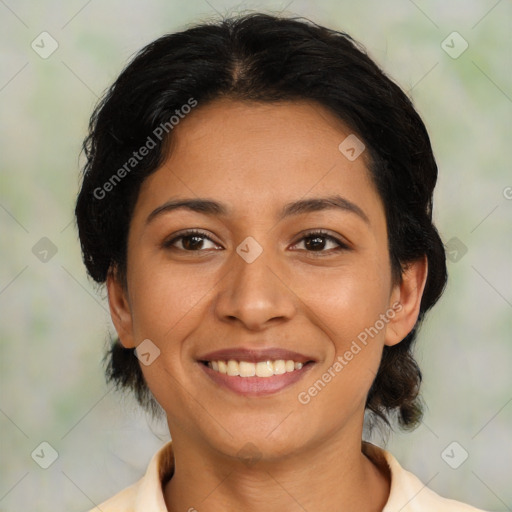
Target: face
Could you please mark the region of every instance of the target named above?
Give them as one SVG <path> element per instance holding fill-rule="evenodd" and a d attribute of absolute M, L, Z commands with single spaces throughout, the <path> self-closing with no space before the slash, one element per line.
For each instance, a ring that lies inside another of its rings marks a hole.
<path fill-rule="evenodd" d="M 354 159 L 351 151 L 343 153 L 338 146 L 352 133 L 337 118 L 318 104 L 303 102 L 260 104 L 220 100 L 201 106 L 176 126 L 170 155 L 165 164 L 143 182 L 129 229 L 126 289 L 110 276 L 108 286 L 113 320 L 124 347 L 141 346 L 143 373 L 152 392 L 166 412 L 173 442 L 182 439 L 234 456 L 251 442 L 260 455 L 269 459 L 307 449 L 347 436 L 360 442 L 365 400 L 377 371 L 384 344 L 398 343 L 415 324 L 425 277 L 425 267 L 411 267 L 401 284 L 392 283 L 384 208 L 369 174 L 367 152 Z M 188 206 L 176 206 L 178 201 L 196 201 Z"/>

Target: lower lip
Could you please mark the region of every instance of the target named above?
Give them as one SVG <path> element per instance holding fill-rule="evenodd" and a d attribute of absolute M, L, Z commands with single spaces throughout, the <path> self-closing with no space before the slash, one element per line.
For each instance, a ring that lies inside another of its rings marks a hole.
<path fill-rule="evenodd" d="M 240 395 L 261 396 L 273 394 L 278 392 L 292 385 L 300 380 L 310 369 L 314 363 L 308 363 L 301 368 L 281 375 L 275 375 L 271 377 L 250 377 L 230 376 L 216 371 L 210 368 L 203 363 L 199 363 L 206 375 L 210 378 L 217 384 L 226 388 Z"/>

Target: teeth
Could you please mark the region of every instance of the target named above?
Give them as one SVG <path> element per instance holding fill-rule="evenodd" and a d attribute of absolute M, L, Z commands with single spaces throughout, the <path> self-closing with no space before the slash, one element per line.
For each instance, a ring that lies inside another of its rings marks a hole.
<path fill-rule="evenodd" d="M 229 360 L 227 364 L 227 374 L 230 376 L 237 376 L 240 374 L 239 370 L 239 366 L 237 362 L 233 360 Z"/>
<path fill-rule="evenodd" d="M 273 364 L 274 374 L 279 375 L 286 373 L 286 364 L 284 360 L 277 360 L 273 362 Z"/>
<path fill-rule="evenodd" d="M 262 361 L 264 362 L 259 362 L 255 364 L 256 370 L 256 375 L 259 377 L 269 377 L 274 375 L 274 372 L 273 365 L 272 361 Z"/>
<path fill-rule="evenodd" d="M 209 361 L 208 366 L 215 371 L 231 376 L 250 377 L 256 376 L 261 377 L 270 377 L 276 375 L 281 375 L 285 373 L 300 370 L 303 366 L 303 362 L 296 362 L 292 360 L 273 360 L 261 361 L 256 363 L 245 361 L 240 361 L 232 360 L 226 361 L 221 360 L 217 361 Z"/>
<path fill-rule="evenodd" d="M 256 373 L 256 369 L 254 364 L 249 362 L 241 361 L 239 364 L 239 372 L 240 376 L 245 377 L 250 377 L 255 375 Z M 214 362 L 215 361 L 212 361 L 212 366 Z"/>

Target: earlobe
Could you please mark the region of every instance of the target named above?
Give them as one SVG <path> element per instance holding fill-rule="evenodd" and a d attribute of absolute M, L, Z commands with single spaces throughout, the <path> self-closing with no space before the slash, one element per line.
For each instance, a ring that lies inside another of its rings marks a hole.
<path fill-rule="evenodd" d="M 428 272 L 428 261 L 426 255 L 418 260 L 408 263 L 402 274 L 402 282 L 396 285 L 391 295 L 390 306 L 395 312 L 394 316 L 390 320 L 386 330 L 385 345 L 392 346 L 400 342 L 410 333 L 417 321 L 420 309 L 421 301 L 427 278 Z"/>
<path fill-rule="evenodd" d="M 111 317 L 122 345 L 126 348 L 133 348 L 137 345 L 134 343 L 132 315 L 130 306 L 125 288 L 116 276 L 114 270 L 110 270 L 108 274 L 106 282 Z"/>

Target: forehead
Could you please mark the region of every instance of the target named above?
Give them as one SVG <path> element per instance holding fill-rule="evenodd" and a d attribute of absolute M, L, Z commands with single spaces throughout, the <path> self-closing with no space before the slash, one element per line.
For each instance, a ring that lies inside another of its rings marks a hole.
<path fill-rule="evenodd" d="M 383 214 L 378 196 L 368 170 L 369 156 L 365 150 L 355 159 L 347 158 L 347 154 L 339 149 L 347 138 L 355 136 L 345 124 L 326 108 L 314 102 L 300 101 L 272 103 L 245 102 L 223 99 L 197 107 L 173 129 L 168 157 L 162 166 L 143 183 L 139 201 L 144 209 L 165 202 L 171 197 L 213 197 L 232 206 L 240 215 L 256 210 L 261 214 L 277 210 L 285 203 L 305 198 L 339 194 L 360 205 L 362 209 L 381 209 L 372 215 Z"/>
<path fill-rule="evenodd" d="M 176 127 L 172 134 L 172 144 L 174 157 L 179 158 L 182 152 L 190 151 L 190 146 L 200 146 L 204 144 L 204 150 L 188 156 L 204 157 L 204 151 L 212 150 L 208 155 L 209 159 L 217 160 L 219 154 L 224 158 L 230 156 L 238 162 L 249 156 L 254 160 L 271 162 L 274 157 L 285 158 L 291 162 L 309 164 L 315 160 L 320 162 L 331 156 L 337 160 L 340 155 L 339 144 L 348 136 L 355 137 L 351 129 L 331 111 L 317 102 L 304 100 L 271 102 L 238 101 L 224 98 L 215 100 L 197 108 Z M 368 156 L 364 151 L 355 166 L 365 167 L 370 164 Z"/>

